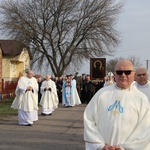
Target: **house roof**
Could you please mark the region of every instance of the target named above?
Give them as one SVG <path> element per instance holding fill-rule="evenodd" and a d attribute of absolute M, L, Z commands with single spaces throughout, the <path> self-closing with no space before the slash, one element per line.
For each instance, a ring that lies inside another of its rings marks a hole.
<path fill-rule="evenodd" d="M 2 49 L 2 53 L 5 57 L 5 55 L 10 56 L 15 56 L 20 55 L 24 47 L 25 48 L 27 49 L 29 53 L 30 59 L 32 58 L 31 55 L 29 48 L 30 47 L 24 46 L 26 45 L 22 43 L 15 40 L 0 40 L 0 48 Z"/>

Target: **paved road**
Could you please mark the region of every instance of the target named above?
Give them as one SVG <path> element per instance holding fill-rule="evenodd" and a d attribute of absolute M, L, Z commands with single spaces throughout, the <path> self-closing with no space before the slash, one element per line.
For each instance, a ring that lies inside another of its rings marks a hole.
<path fill-rule="evenodd" d="M 80 105 L 75 107 L 69 108 L 65 108 L 61 105 L 59 105 L 59 108 L 55 110 L 55 111 L 52 116 L 41 116 L 40 113 L 41 113 L 39 109 L 39 119 L 36 123 L 35 121 L 33 127 L 27 126 L 19 126 L 18 123 L 17 116 L 13 116 L 5 118 L 4 120 L 0 120 L 0 150 L 83 150 L 85 149 L 84 145 L 83 136 L 83 113 L 86 106 L 86 104 L 82 104 Z"/>

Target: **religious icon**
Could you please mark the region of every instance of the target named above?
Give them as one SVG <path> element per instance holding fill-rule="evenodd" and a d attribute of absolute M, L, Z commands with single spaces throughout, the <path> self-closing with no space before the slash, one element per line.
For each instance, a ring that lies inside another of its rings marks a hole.
<path fill-rule="evenodd" d="M 91 79 L 103 79 L 105 77 L 106 73 L 105 74 L 106 68 L 105 70 L 106 66 L 105 68 L 106 64 L 106 59 L 104 58 L 91 58 L 91 62 L 90 69 Z"/>

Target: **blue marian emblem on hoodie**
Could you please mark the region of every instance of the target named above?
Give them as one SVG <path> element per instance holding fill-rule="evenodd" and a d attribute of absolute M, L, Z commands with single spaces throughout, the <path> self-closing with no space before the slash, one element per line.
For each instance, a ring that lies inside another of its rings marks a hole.
<path fill-rule="evenodd" d="M 124 111 L 124 108 L 121 106 L 120 101 L 120 99 L 122 98 L 118 97 L 114 104 L 113 104 L 108 107 L 108 111 L 114 112 L 112 113 L 115 115 L 121 113 L 125 112 Z"/>

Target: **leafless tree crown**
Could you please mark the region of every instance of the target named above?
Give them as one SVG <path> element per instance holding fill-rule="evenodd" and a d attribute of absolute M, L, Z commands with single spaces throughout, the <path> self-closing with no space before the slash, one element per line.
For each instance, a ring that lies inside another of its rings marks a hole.
<path fill-rule="evenodd" d="M 35 0 L 18 0 L 14 1 L 10 0 L 0 6 L 1 13 L 3 17 L 1 21 L 2 28 L 1 29 L 10 36 L 10 38 L 16 39 L 20 41 L 29 46 L 32 52 L 33 58 L 33 64 L 37 63 L 39 68 L 45 66 L 47 69 L 50 68 L 54 74 L 58 76 L 63 74 L 64 70 L 72 64 L 76 65 L 81 63 L 83 60 L 87 60 L 91 57 L 100 57 L 113 54 L 113 48 L 118 45 L 119 39 L 119 33 L 115 30 L 115 26 L 117 19 L 119 13 L 123 5 L 119 3 L 114 0 Z"/>
<path fill-rule="evenodd" d="M 108 61 L 106 65 L 107 71 L 108 72 L 114 72 L 114 69 L 116 65 L 119 60 L 126 59 L 130 60 L 133 64 L 135 68 L 135 69 L 141 66 L 142 66 L 140 60 L 140 58 L 139 57 L 131 56 L 126 57 L 128 58 L 123 57 L 115 58 Z"/>

